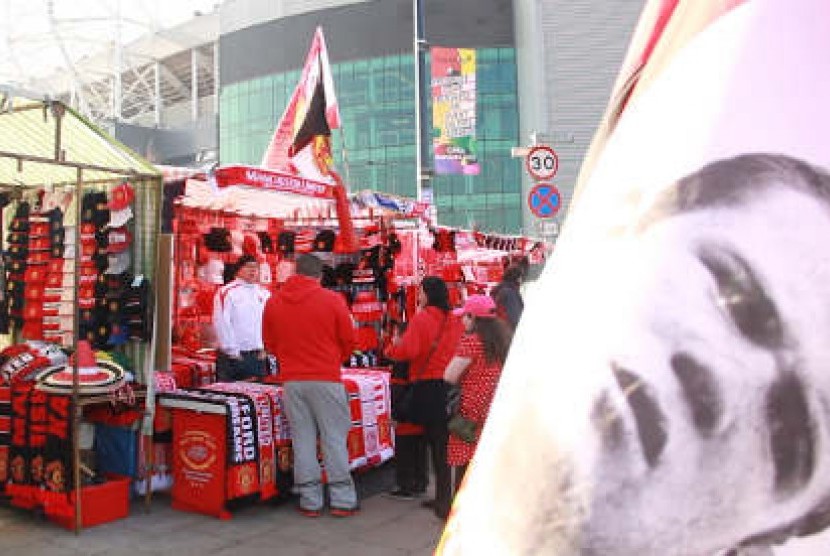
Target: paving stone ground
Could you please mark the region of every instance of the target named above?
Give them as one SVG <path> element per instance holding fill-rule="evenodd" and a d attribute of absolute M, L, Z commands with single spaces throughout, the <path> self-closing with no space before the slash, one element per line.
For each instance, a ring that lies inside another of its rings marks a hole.
<path fill-rule="evenodd" d="M 141 500 L 132 501 L 130 517 L 122 520 L 85 529 L 77 536 L 29 512 L 0 503 L 0 555 L 18 556 L 129 555 L 214 556 L 239 556 L 268 554 L 292 556 L 313 555 L 362 556 L 411 556 L 431 554 L 440 534 L 442 523 L 417 501 L 392 500 L 379 494 L 392 486 L 391 468 L 387 466 L 358 476 L 358 486 L 361 497 L 361 511 L 354 517 L 338 518 L 327 515 L 313 519 L 300 516 L 290 502 L 277 505 L 264 503 L 238 509 L 230 521 L 172 510 L 169 495 L 156 494 L 148 512 Z"/>

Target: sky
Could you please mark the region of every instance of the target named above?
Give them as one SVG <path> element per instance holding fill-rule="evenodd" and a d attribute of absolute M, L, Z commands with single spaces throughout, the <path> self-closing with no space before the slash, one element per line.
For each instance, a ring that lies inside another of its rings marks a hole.
<path fill-rule="evenodd" d="M 11 85 L 26 88 L 42 78 L 69 67 L 73 62 L 100 51 L 120 38 L 126 44 L 145 34 L 174 26 L 194 17 L 195 12 L 210 13 L 221 0 L 0 0 L 0 85 Z M 118 26 L 119 11 L 121 22 Z"/>

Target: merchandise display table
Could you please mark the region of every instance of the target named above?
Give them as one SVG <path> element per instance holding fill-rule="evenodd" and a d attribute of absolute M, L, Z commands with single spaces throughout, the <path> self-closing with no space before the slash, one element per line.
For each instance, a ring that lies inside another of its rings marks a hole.
<path fill-rule="evenodd" d="M 246 500 L 266 500 L 282 494 L 291 485 L 290 474 L 292 460 L 289 426 L 282 407 L 282 387 L 278 385 L 239 382 L 235 383 L 217 383 L 201 389 L 180 389 L 158 395 L 158 404 L 173 411 L 173 477 L 172 498 L 173 508 L 229 519 L 228 503 Z M 375 369 L 343 369 L 343 381 L 348 395 L 352 424 L 347 441 L 351 468 L 355 470 L 379 465 L 391 458 L 394 453 L 388 371 Z"/>

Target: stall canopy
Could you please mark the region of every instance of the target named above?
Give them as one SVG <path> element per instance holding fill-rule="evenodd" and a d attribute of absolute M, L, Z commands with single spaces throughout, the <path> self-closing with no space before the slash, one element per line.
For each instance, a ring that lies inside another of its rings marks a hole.
<path fill-rule="evenodd" d="M 335 218 L 338 185 L 313 180 L 289 173 L 250 166 L 235 165 L 218 168 L 209 173 L 192 172 L 187 182 L 184 196 L 180 200 L 182 206 L 234 213 L 241 215 L 283 219 L 312 218 Z M 378 192 L 364 190 L 348 196 L 348 204 L 352 218 L 365 218 L 385 216 L 408 218 L 425 217 L 429 205 L 414 200 Z M 186 175 L 187 171 L 181 170 L 175 175 Z"/>
<path fill-rule="evenodd" d="M 236 213 L 243 215 L 276 218 L 331 217 L 335 215 L 336 186 L 308 179 L 288 173 L 249 166 L 233 165 L 218 168 L 208 176 L 199 176 L 187 180 L 185 194 L 180 201 L 184 206 Z"/>
<path fill-rule="evenodd" d="M 112 138 L 106 135 L 77 113 L 60 102 L 25 98 L 0 85 L 0 187 L 20 187 L 67 184 L 75 184 L 78 179 L 78 168 L 83 169 L 83 182 L 88 183 L 110 181 L 121 176 L 125 178 L 147 178 L 160 176 L 158 170 Z"/>

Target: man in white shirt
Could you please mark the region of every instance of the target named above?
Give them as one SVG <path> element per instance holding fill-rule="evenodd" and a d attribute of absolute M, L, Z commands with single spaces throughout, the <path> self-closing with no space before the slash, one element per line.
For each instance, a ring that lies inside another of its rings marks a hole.
<path fill-rule="evenodd" d="M 264 306 L 271 293 L 258 284 L 259 276 L 259 264 L 255 257 L 244 254 L 236 263 L 237 270 L 235 279 L 220 288 L 215 294 L 213 320 L 219 347 L 217 359 L 217 374 L 220 381 L 248 380 L 265 377 L 265 355 L 262 338 L 262 317 Z"/>

